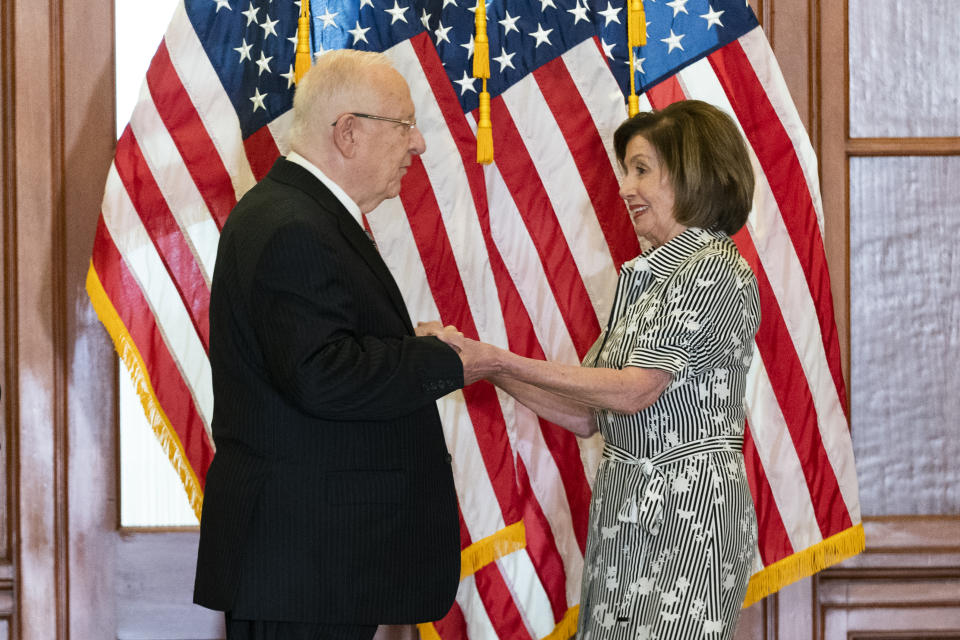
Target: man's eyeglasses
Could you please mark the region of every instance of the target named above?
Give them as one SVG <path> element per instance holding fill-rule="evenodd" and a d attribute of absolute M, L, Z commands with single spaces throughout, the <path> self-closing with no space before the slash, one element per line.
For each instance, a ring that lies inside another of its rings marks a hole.
<path fill-rule="evenodd" d="M 408 120 L 399 119 L 375 115 L 353 112 L 349 112 L 349 114 L 358 117 L 388 122 L 402 125 L 410 129 L 412 129 L 417 126 L 416 119 Z M 338 117 L 330 126 L 335 126 L 340 117 Z"/>

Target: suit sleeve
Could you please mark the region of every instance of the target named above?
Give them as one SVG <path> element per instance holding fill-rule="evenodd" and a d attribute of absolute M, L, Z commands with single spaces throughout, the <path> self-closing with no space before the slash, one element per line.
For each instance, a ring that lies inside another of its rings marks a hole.
<path fill-rule="evenodd" d="M 306 413 L 322 419 L 341 420 L 385 420 L 410 413 L 463 385 L 462 362 L 454 350 L 436 338 L 418 337 L 384 331 L 384 335 L 360 335 L 356 329 L 358 315 L 369 311 L 375 291 L 360 291 L 357 279 L 346 265 L 356 265 L 356 259 L 346 255 L 347 247 L 321 238 L 317 228 L 304 224 L 288 224 L 277 231 L 265 244 L 253 274 L 250 300 L 253 327 L 271 383 L 293 404 Z"/>

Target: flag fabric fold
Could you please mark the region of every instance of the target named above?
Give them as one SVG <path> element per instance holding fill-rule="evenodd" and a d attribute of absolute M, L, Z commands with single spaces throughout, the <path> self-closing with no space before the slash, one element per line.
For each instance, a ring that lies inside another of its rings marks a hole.
<path fill-rule="evenodd" d="M 611 134 L 625 116 L 631 77 L 625 0 L 490 0 L 486 5 L 494 163 L 484 166 L 475 162 L 480 82 L 473 74 L 476 2 L 467 0 L 312 0 L 309 9 L 313 55 L 344 46 L 385 52 L 409 82 L 428 151 L 410 166 L 400 195 L 367 216 L 367 222 L 402 291 L 414 322 L 439 318 L 472 336 L 531 357 L 578 363 L 607 321 L 619 267 L 641 250 L 619 197 Z M 87 281 L 89 296 L 132 376 L 146 413 L 199 515 L 206 469 L 213 455 L 207 309 L 219 230 L 233 205 L 285 149 L 295 79 L 300 5 L 288 0 L 186 0 L 179 5 L 148 71 L 136 108 L 120 139 L 108 178 Z M 646 44 L 634 50 L 633 70 L 641 111 L 689 97 L 712 103 L 734 116 L 749 143 L 758 184 L 748 226 L 733 238 L 761 286 L 762 321 L 748 384 L 748 429 L 744 450 L 759 523 L 758 556 L 746 604 L 862 550 L 864 541 L 825 252 L 816 158 L 765 37 L 748 5 L 741 0 L 645 2 Z M 539 418 L 488 383 L 478 383 L 439 401 L 459 492 L 463 567 L 457 600 L 446 618 L 419 627 L 423 638 L 570 638 L 575 631 L 592 479 L 599 457 L 599 436 L 584 441 Z"/>

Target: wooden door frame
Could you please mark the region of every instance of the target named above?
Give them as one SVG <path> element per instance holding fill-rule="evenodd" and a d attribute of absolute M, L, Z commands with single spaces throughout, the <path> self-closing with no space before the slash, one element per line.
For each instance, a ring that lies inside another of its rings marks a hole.
<path fill-rule="evenodd" d="M 109 638 L 115 633 L 112 570 L 116 522 L 115 488 L 116 368 L 112 347 L 86 296 L 84 284 L 105 181 L 114 145 L 114 95 L 113 4 L 111 0 L 5 0 L 0 9 L 0 83 L 4 102 L 0 133 L 3 251 L 3 415 L 6 506 L 0 550 L 0 615 L 12 639 Z"/>

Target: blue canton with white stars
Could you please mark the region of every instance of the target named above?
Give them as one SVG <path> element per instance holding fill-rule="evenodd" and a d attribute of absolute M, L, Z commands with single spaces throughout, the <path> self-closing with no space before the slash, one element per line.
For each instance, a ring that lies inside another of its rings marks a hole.
<path fill-rule="evenodd" d="M 300 3 L 287 0 L 185 0 L 186 11 L 237 112 L 245 138 L 291 108 L 294 88 L 293 74 Z M 629 66 L 626 33 L 627 13 L 624 0 L 486 0 L 491 76 L 486 87 L 494 98 L 534 70 L 586 40 L 595 36 L 625 96 L 629 91 Z M 332 49 L 345 48 L 380 51 L 425 32 L 433 43 L 465 112 L 477 109 L 481 81 L 472 77 L 475 0 L 311 0 L 311 47 L 315 56 Z M 636 87 L 638 94 L 759 25 L 746 0 L 644 0 L 648 43 L 635 51 Z"/>

